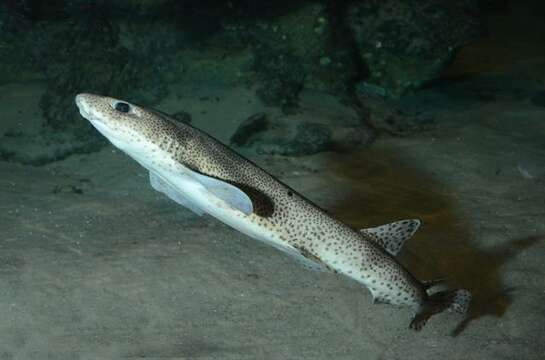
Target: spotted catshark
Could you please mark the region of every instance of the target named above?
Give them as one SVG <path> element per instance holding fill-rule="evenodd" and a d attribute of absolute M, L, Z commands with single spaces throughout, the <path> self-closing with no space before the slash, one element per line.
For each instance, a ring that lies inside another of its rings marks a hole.
<path fill-rule="evenodd" d="M 333 271 L 350 277 L 369 289 L 375 302 L 410 306 L 415 310 L 409 328 L 420 330 L 432 315 L 449 309 L 462 314 L 467 311 L 471 297 L 467 290 L 436 289 L 436 281 L 419 281 L 394 257 L 419 227 L 420 221 L 415 219 L 405 220 L 367 229 L 357 230 L 338 220 L 258 166 L 199 129 L 177 121 L 160 112 L 110 97 L 90 94 L 78 94 L 75 100 L 82 116 L 86 119 L 115 146 L 127 154 L 149 171 L 151 187 L 200 215 L 206 213 L 252 238 L 265 242 L 297 258 L 314 269 Z"/>

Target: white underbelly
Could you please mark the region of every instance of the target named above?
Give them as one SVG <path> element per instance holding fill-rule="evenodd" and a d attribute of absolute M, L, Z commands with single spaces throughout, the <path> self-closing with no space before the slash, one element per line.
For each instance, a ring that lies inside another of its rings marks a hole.
<path fill-rule="evenodd" d="M 280 231 L 274 231 L 258 223 L 256 214 L 245 215 L 241 212 L 222 205 L 220 201 L 214 199 L 203 195 L 198 191 L 194 191 L 190 183 L 176 181 L 175 186 L 194 204 L 204 212 L 233 228 L 257 240 L 269 243 L 274 246 L 287 246 L 280 239 Z"/>
<path fill-rule="evenodd" d="M 266 243 L 284 251 L 289 251 L 293 248 L 287 243 L 281 239 L 282 229 L 276 229 L 260 225 L 258 216 L 253 213 L 247 215 L 226 205 L 223 201 L 202 191 L 202 185 L 190 178 L 171 172 L 165 167 L 148 166 L 148 163 L 140 163 L 160 177 L 174 192 L 179 194 L 183 198 L 175 201 L 200 212 L 208 214 L 229 226 L 255 239 Z M 163 189 L 159 191 L 166 192 Z"/>

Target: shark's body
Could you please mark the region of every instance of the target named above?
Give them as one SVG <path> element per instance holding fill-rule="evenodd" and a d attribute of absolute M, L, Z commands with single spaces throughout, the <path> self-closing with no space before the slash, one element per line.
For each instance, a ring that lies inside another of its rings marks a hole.
<path fill-rule="evenodd" d="M 416 230 L 421 222 L 417 220 L 406 220 L 374 228 L 358 231 L 337 220 L 265 171 L 198 129 L 178 122 L 160 113 L 111 98 L 88 94 L 81 94 L 75 99 L 81 114 L 116 146 L 125 152 L 150 171 L 150 182 L 154 188 L 198 214 L 206 213 L 251 237 L 272 245 L 304 261 L 313 268 L 333 271 L 344 274 L 365 285 L 371 292 L 375 301 L 413 307 L 416 313 L 411 324 L 411 328 L 420 329 L 431 315 L 446 309 L 466 312 L 470 298 L 469 292 L 462 290 L 446 291 L 428 294 L 429 284 L 417 281 L 394 257 L 404 243 Z"/>

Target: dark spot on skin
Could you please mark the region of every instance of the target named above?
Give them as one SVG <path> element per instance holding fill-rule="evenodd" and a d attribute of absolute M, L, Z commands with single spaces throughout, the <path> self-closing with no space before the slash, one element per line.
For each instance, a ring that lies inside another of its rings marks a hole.
<path fill-rule="evenodd" d="M 243 184 L 239 184 L 232 182 L 231 183 L 236 186 L 244 192 L 252 201 L 254 208 L 254 213 L 261 217 L 267 218 L 272 216 L 274 212 L 274 204 L 270 197 L 264 193 L 250 186 Z"/>
<path fill-rule="evenodd" d="M 292 197 L 290 196 L 294 196 L 293 195 L 292 191 L 288 191 L 287 195 L 288 193 L 288 196 Z"/>

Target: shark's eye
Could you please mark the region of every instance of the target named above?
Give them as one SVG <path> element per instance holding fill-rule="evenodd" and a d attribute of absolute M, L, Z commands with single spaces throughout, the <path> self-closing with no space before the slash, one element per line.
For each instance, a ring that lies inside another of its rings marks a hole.
<path fill-rule="evenodd" d="M 128 113 L 130 110 L 130 105 L 126 103 L 122 102 L 117 102 L 114 106 L 115 109 L 120 112 L 124 113 Z"/>

